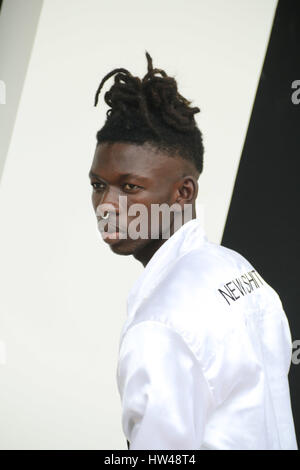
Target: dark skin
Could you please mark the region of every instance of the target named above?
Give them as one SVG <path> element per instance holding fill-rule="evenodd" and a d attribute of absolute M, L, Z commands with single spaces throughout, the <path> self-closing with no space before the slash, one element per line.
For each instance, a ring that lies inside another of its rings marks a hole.
<path fill-rule="evenodd" d="M 157 250 L 166 240 L 165 238 L 151 239 L 150 229 L 151 225 L 151 204 L 159 204 L 166 203 L 171 206 L 175 203 L 179 204 L 183 210 L 185 204 L 192 204 L 192 219 L 196 218 L 195 202 L 198 191 L 198 185 L 197 181 L 199 174 L 193 163 L 178 156 L 170 156 L 147 143 L 140 145 L 119 142 L 115 143 L 105 143 L 97 144 L 89 176 L 93 187 L 92 201 L 95 212 L 99 204 L 108 203 L 112 204 L 116 210 L 118 224 L 119 206 L 119 196 L 127 196 L 127 210 L 134 203 L 144 204 L 148 210 L 148 239 L 139 238 L 135 240 L 130 238 L 113 240 L 110 244 L 110 248 L 114 253 L 122 255 L 132 255 L 145 266 Z M 169 224 L 171 236 L 174 232 L 174 221 L 172 216 Z M 127 225 L 138 216 L 127 216 Z"/>

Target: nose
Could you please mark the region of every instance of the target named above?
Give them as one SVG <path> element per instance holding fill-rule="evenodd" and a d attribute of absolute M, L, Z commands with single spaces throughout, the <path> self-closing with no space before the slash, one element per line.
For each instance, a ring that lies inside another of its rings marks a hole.
<path fill-rule="evenodd" d="M 108 187 L 106 190 L 97 197 L 97 194 L 95 194 L 95 207 L 97 207 L 101 206 L 103 209 L 103 211 L 113 211 L 117 216 L 119 213 L 119 194 L 118 190 L 112 187 Z"/>

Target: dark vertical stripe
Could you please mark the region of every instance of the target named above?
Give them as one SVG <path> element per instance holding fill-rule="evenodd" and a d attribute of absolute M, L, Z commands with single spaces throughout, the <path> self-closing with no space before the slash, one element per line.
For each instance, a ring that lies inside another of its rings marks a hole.
<path fill-rule="evenodd" d="M 261 273 L 265 279 L 279 294 L 289 321 L 293 340 L 300 339 L 300 284 L 299 267 L 300 239 L 299 233 L 300 193 L 300 175 L 299 171 L 300 147 L 300 104 L 293 104 L 292 95 L 296 90 L 292 88 L 292 83 L 300 78 L 300 0 L 279 0 L 276 11 L 269 43 L 257 91 L 238 171 L 233 194 L 222 240 L 222 244 L 242 253 Z M 298 441 L 300 443 L 300 365 L 292 365 L 289 376 L 292 405 Z"/>

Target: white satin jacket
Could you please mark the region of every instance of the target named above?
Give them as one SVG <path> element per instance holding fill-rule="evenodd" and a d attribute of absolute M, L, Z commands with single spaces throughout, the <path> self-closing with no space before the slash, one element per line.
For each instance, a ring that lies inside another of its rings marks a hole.
<path fill-rule="evenodd" d="M 127 317 L 120 336 L 119 358 L 116 376 L 122 407 L 122 427 L 131 449 L 192 449 L 196 450 L 215 449 L 297 449 L 294 425 L 291 409 L 288 375 L 292 352 L 292 343 L 289 324 L 278 295 L 243 256 L 232 250 L 208 241 L 199 219 L 192 219 L 181 227 L 156 251 L 131 289 L 127 302 Z"/>

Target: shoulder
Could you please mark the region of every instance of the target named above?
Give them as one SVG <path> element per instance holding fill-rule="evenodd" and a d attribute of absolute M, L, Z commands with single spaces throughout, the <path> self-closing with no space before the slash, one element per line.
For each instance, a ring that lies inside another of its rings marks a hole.
<path fill-rule="evenodd" d="M 183 313 L 197 312 L 198 317 L 203 311 L 207 316 L 207 309 L 223 310 L 224 302 L 218 293 L 218 289 L 243 273 L 254 269 L 252 265 L 241 255 L 233 250 L 227 248 L 213 243 L 208 242 L 202 247 L 191 250 L 183 254 L 173 261 L 160 278 L 158 282 L 145 298 L 140 310 L 147 313 L 156 311 L 162 313 L 165 311 Z"/>
<path fill-rule="evenodd" d="M 251 263 L 239 253 L 233 250 L 211 242 L 207 242 L 203 247 L 191 250 L 181 256 L 170 266 L 158 287 L 160 294 L 164 292 L 167 294 L 176 294 L 177 299 L 183 298 L 187 295 L 201 291 L 202 295 L 214 292 L 217 286 L 221 285 L 243 272 L 246 272 L 254 269 Z"/>
<path fill-rule="evenodd" d="M 201 248 L 197 248 L 189 251 L 179 258 L 174 266 L 174 268 L 181 266 L 187 269 L 196 269 L 200 275 L 208 272 L 214 274 L 222 273 L 231 270 L 235 270 L 241 267 L 253 267 L 251 263 L 241 254 L 234 250 L 226 247 L 217 243 L 207 242 Z"/>
<path fill-rule="evenodd" d="M 130 326 L 131 327 L 145 321 L 151 321 L 161 323 L 181 335 L 194 352 L 199 350 L 199 345 L 202 344 L 201 349 L 205 347 L 207 351 L 216 349 L 217 344 L 232 327 L 233 318 L 224 300 L 218 291 L 218 287 L 223 284 L 237 274 L 241 265 L 246 269 L 251 265 L 237 253 L 219 245 L 206 243 L 203 248 L 192 250 L 182 255 L 172 263 L 161 278 L 159 282 L 143 300 L 136 312 Z"/>

